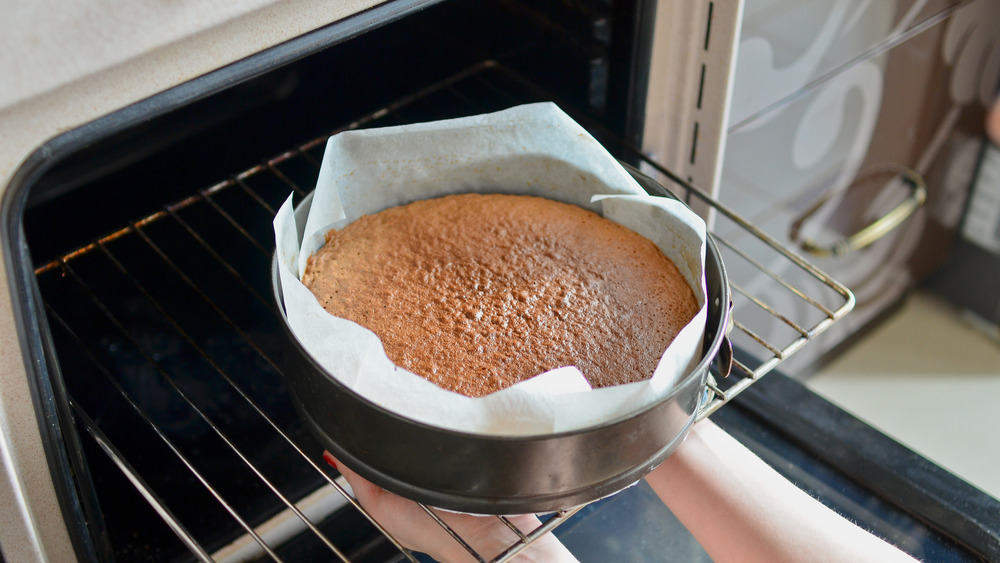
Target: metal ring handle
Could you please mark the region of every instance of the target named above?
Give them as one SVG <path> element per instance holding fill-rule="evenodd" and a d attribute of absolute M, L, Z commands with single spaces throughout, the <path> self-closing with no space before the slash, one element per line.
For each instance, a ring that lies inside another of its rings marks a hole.
<path fill-rule="evenodd" d="M 805 251 L 820 257 L 842 257 L 854 251 L 865 248 L 886 235 L 901 224 L 925 203 L 927 195 L 926 183 L 921 175 L 911 169 L 901 166 L 887 165 L 883 170 L 879 170 L 874 173 L 893 172 L 892 180 L 899 179 L 910 187 L 910 194 L 906 199 L 891 211 L 854 234 L 829 245 L 823 245 L 810 238 L 800 240 L 799 233 L 804 222 L 812 216 L 839 191 L 831 191 L 819 199 L 791 224 L 788 237 Z M 857 180 L 852 186 L 857 185 Z"/>

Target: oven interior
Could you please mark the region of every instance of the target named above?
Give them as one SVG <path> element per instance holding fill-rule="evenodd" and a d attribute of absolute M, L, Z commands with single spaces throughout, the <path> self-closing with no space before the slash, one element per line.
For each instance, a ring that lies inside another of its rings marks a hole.
<path fill-rule="evenodd" d="M 326 136 L 342 129 L 410 123 L 493 111 L 528 102 L 553 100 L 593 132 L 619 159 L 655 172 L 680 196 L 708 201 L 718 214 L 716 221 L 740 224 L 745 232 L 723 246 L 724 260 L 743 261 L 745 245 L 772 246 L 766 238 L 697 189 L 640 155 L 641 111 L 645 104 L 642 64 L 648 58 L 649 32 L 642 24 L 650 3 L 591 0 L 522 3 L 492 0 L 480 2 L 392 3 L 328 27 L 181 86 L 54 140 L 20 177 L 15 239 L 26 302 L 38 311 L 23 329 L 40 360 L 34 377 L 49 429 L 50 466 L 80 559 L 157 561 L 338 558 L 353 561 L 386 561 L 417 557 L 399 549 L 340 495 L 336 472 L 322 463 L 319 444 L 305 431 L 286 393 L 279 367 L 288 347 L 269 291 L 273 245 L 272 214 L 290 192 L 300 199 L 314 184 Z M 814 286 L 789 289 L 790 298 L 807 302 L 804 318 L 790 319 L 762 304 L 784 327 L 788 337 L 765 342 L 752 327 L 736 325 L 746 349 L 733 375 L 712 385 L 716 409 L 849 310 L 850 294 L 816 271 Z M 619 499 L 553 516 L 546 525 L 583 536 L 579 517 L 610 512 Z M 745 416 L 722 408 L 719 422 L 740 427 Z M 628 493 L 648 504 L 648 493 L 638 487 Z M 808 270 L 780 247 L 774 254 Z M 737 299 L 753 301 L 752 290 L 737 290 Z M 296 532 L 273 532 L 290 519 Z"/>

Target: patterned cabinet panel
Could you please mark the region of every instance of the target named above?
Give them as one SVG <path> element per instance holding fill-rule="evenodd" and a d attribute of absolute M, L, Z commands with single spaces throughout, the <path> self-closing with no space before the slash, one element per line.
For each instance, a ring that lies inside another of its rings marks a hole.
<path fill-rule="evenodd" d="M 1000 75 L 1000 0 L 975 0 L 971 2 L 877 2 L 842 0 L 798 3 L 748 0 L 743 24 L 719 196 L 720 200 L 793 249 L 806 237 L 831 247 L 904 204 L 921 181 L 926 184 L 926 202 L 894 229 L 866 247 L 838 256 L 816 256 L 798 248 L 814 264 L 852 289 L 859 301 L 856 310 L 814 344 L 790 360 L 789 373 L 805 373 L 821 356 L 872 321 L 941 263 L 951 247 L 982 147 L 984 110 L 991 103 Z M 737 301 L 736 318 L 765 315 L 759 304 Z M 759 285 L 776 303 L 786 299 L 780 287 L 752 278 L 748 285 Z M 777 10 L 780 3 L 797 6 L 779 14 L 783 24 L 762 15 Z M 729 228 L 721 221 L 715 228 L 723 233 Z M 881 42 L 889 48 L 871 50 Z M 775 324 L 775 331 L 788 330 Z"/>

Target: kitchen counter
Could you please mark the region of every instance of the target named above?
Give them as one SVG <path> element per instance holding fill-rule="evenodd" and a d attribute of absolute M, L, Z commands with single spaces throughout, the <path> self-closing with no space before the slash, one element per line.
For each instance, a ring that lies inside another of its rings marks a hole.
<path fill-rule="evenodd" d="M 1000 498 L 1000 437 L 1000 412 L 996 407 L 996 399 L 1000 394 L 1000 339 L 972 323 L 956 309 L 933 294 L 919 291 L 910 296 L 900 310 L 807 382 L 808 387 L 996 498 Z"/>

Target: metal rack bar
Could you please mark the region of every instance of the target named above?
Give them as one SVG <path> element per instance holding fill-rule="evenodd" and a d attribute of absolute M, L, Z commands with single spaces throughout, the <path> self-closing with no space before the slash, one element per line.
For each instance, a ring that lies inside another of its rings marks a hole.
<path fill-rule="evenodd" d="M 743 251 L 723 237 L 716 235 L 714 239 L 732 251 L 738 254 L 740 257 L 754 265 L 754 267 L 767 275 L 801 299 L 808 302 L 812 306 L 820 310 L 828 317 L 836 316 L 836 312 L 831 310 L 814 299 L 785 279 L 781 276 L 775 273 L 766 266 Z"/>
<path fill-rule="evenodd" d="M 350 504 L 344 495 L 332 486 L 324 485 L 297 502 L 296 506 L 314 521 L 320 521 Z M 290 510 L 286 509 L 255 527 L 255 530 L 266 543 L 279 546 L 309 530 Z M 223 563 L 240 563 L 259 559 L 265 555 L 248 535 L 244 535 L 211 553 L 212 558 Z M 342 475 L 335 479 L 344 487 L 349 489 L 349 485 Z"/>
<path fill-rule="evenodd" d="M 553 530 L 584 507 L 580 506 L 572 509 L 560 511 L 541 524 L 541 526 L 526 534 L 519 531 L 516 532 L 522 539 L 513 544 L 493 561 L 496 562 L 506 561 L 515 556 L 526 548 L 533 542 Z M 516 529 L 514 525 L 501 517 L 509 527 Z"/>
<path fill-rule="evenodd" d="M 155 366 L 161 377 L 165 379 L 187 405 L 199 415 L 212 430 L 232 451 L 287 507 L 295 513 L 340 560 L 347 561 L 347 559 L 334 544 L 322 534 L 295 506 L 293 502 L 280 492 L 240 450 L 211 417 L 189 396 L 166 370 L 159 366 L 159 362 L 147 355 L 145 359 Z M 120 328 L 129 340 L 132 339 L 113 313 L 107 309 L 104 305 L 70 266 L 66 265 L 66 270 L 92 297 L 110 321 Z M 155 426 L 152 420 L 121 385 L 111 377 L 114 386 L 149 424 Z M 268 554 L 277 559 L 277 555 L 267 547 L 255 532 L 248 530 L 259 542 Z M 102 244 L 101 248 L 113 262 L 127 274 L 123 267 Z M 220 501 L 224 502 L 221 495 L 205 481 L 205 485 Z M 161 313 L 173 323 L 176 330 L 183 332 L 182 328 L 161 309 Z M 131 277 L 132 282 L 139 287 L 139 281 Z M 192 464 L 189 469 L 200 476 Z M 105 375 L 110 377 L 108 370 L 101 370 Z M 198 345 L 185 335 L 194 346 Z M 140 350 L 139 343 L 133 341 Z M 166 436 L 162 435 L 164 440 L 169 441 Z M 144 294 L 146 290 L 139 288 Z"/>
<path fill-rule="evenodd" d="M 755 296 L 738 284 L 730 284 L 733 291 L 745 297 L 759 307 L 780 320 L 803 336 L 808 336 L 808 332 L 791 319 L 786 316 L 776 309 L 761 299 Z"/>
<path fill-rule="evenodd" d="M 527 539 L 523 532 L 506 517 L 504 516 L 499 516 L 500 521 L 503 523 L 523 541 Z"/>
<path fill-rule="evenodd" d="M 487 560 L 481 555 L 459 534 L 450 526 L 436 513 L 429 507 L 423 504 L 418 504 L 428 516 L 429 516 L 441 527 L 475 559 L 481 563 L 486 563 Z"/>
<path fill-rule="evenodd" d="M 285 154 L 281 160 L 273 159 L 267 163 L 267 171 L 278 178 L 297 194 L 300 196 L 304 196 L 306 192 L 277 168 L 276 165 L 282 161 L 296 156 L 300 156 L 318 168 L 319 164 L 304 151 L 296 150 Z"/>
<path fill-rule="evenodd" d="M 198 560 L 205 562 L 210 562 L 214 560 L 204 549 L 155 492 L 149 486 L 141 476 L 107 437 L 96 424 L 78 404 L 71 400 L 70 405 L 76 415 L 83 423 L 88 433 L 128 479 L 136 489 Z"/>
<path fill-rule="evenodd" d="M 260 546 L 266 553 L 276 560 L 281 560 L 273 551 L 256 533 L 253 529 L 238 513 L 233 506 L 222 497 L 195 466 L 192 462 L 148 415 L 148 414 L 120 384 L 114 377 L 89 350 L 81 346 L 93 364 L 121 395 L 131 407 L 188 470 L 233 518 Z M 77 278 L 80 282 L 83 289 L 89 293 L 97 306 L 102 309 L 112 322 L 116 320 L 96 295 L 92 293 L 86 284 Z M 154 509 L 158 512 L 170 513 L 169 508 L 153 495 L 143 495 L 148 501 L 152 501 Z M 181 539 L 186 545 L 195 541 L 185 530 Z M 63 326 L 79 344 L 80 339 L 75 335 L 70 327 L 60 320 Z M 181 528 L 170 526 L 175 533 L 180 532 Z M 58 319 L 62 319 L 50 308 L 50 313 L 54 313 Z M 118 327 L 124 332 L 124 327 Z M 73 272 L 67 267 L 68 271 Z"/>
<path fill-rule="evenodd" d="M 236 183 L 231 180 L 218 185 L 216 190 L 206 190 L 199 193 L 205 202 L 212 206 L 225 220 L 235 228 L 265 256 L 270 255 L 270 251 L 259 243 L 245 228 L 226 211 L 220 206 L 214 200 L 211 196 L 223 188 L 232 186 Z"/>
<path fill-rule="evenodd" d="M 776 357 L 779 359 L 784 359 L 784 352 L 771 344 L 761 336 L 757 334 L 750 328 L 734 318 L 733 323 L 734 328 L 741 330 L 744 333 L 749 336 L 769 351 Z"/>
<path fill-rule="evenodd" d="M 176 213 L 175 210 L 168 207 L 166 210 L 170 217 L 182 227 L 206 252 L 210 254 L 215 261 L 228 272 L 232 275 L 232 279 L 237 280 L 241 287 L 253 296 L 257 301 L 277 314 L 273 301 L 266 299 L 247 283 L 243 276 L 222 256 L 187 222 Z"/>

